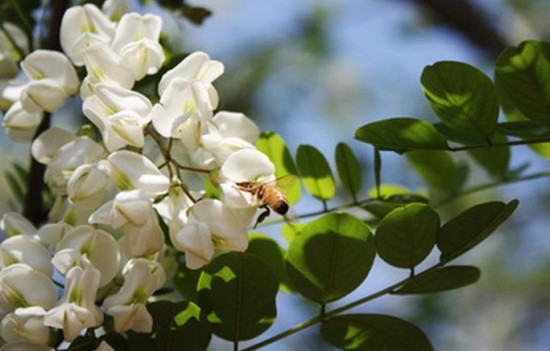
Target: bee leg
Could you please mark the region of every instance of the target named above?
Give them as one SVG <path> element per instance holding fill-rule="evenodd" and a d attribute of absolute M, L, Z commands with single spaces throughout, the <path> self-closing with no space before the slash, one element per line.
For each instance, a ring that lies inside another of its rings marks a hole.
<path fill-rule="evenodd" d="M 257 220 L 254 226 L 254 229 L 256 229 L 257 225 L 264 221 L 266 217 L 268 217 L 270 213 L 270 209 L 266 206 L 264 206 L 265 211 L 264 211 L 259 215 Z"/>

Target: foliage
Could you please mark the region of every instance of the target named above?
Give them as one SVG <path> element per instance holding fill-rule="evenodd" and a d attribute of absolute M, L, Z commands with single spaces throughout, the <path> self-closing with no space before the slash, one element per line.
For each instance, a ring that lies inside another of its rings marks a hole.
<path fill-rule="evenodd" d="M 419 83 L 439 123 L 411 117 L 396 117 L 365 124 L 355 131 L 355 139 L 374 148 L 374 184 L 365 184 L 366 175 L 350 145 L 339 142 L 334 151 L 335 170 L 325 155 L 312 145 L 299 145 L 294 157 L 281 136 L 271 131 L 262 132 L 243 114 L 222 111 L 213 116 L 218 96 L 211 82 L 223 72 L 223 65 L 202 53 L 167 53 L 173 60 L 168 64 L 148 23 L 144 32 L 148 66 L 126 75 L 123 70 L 111 72 L 107 54 L 114 47 L 91 47 L 79 57 L 76 44 L 68 50 L 66 41 L 61 43 L 70 59 L 58 53 L 31 54 L 20 64 L 39 89 L 28 89 L 4 114 L 4 124 L 13 140 L 32 139 L 33 158 L 46 165 L 45 201 L 51 209 L 49 220 L 33 224 L 13 212 L 5 215 L 2 224 L 7 236 L 0 250 L 2 308 L 9 314 L 0 331 L 8 345 L 23 341 L 57 349 L 64 338 L 70 349 L 89 350 L 110 347 L 117 350 L 207 349 L 213 335 L 228 341 L 238 350 L 240 341 L 253 339 L 252 350 L 274 343 L 319 323 L 321 336 L 329 343 L 343 350 L 434 350 L 427 335 L 412 323 L 391 315 L 346 312 L 384 295 L 431 294 L 464 287 L 478 281 L 482 270 L 470 265 L 448 264 L 482 242 L 513 214 L 520 201 L 488 201 L 465 208 L 443 221 L 439 205 L 475 191 L 539 176 L 509 169 L 512 146 L 526 144 L 547 157 L 541 146 L 550 141 L 550 43 L 530 40 L 503 52 L 494 65 L 494 80 L 476 68 L 461 62 L 437 62 L 424 69 Z M 278 293 L 299 294 L 319 307 L 319 315 L 279 334 L 261 339 L 277 317 L 276 297 Z M 384 184 L 381 175 L 383 150 L 404 154 L 411 167 L 437 196 L 416 193 Z M 35 138 L 34 134 L 45 113 L 54 115 L 70 96 L 83 96 L 83 111 L 98 133 L 90 133 L 89 125 L 76 133 L 50 129 Z M 409 271 L 409 277 L 353 301 L 345 299 L 370 276 L 376 255 L 391 266 Z M 462 152 L 490 175 L 492 182 L 466 188 L 467 168 L 456 163 L 453 153 Z M 6 175 L 16 201 L 23 204 L 26 194 L 30 173 L 17 163 Z M 304 196 L 303 191 L 322 203 L 323 211 L 298 214 L 303 223 L 294 223 L 286 210 Z M 261 232 L 264 219 L 274 211 L 288 222 L 280 228 L 288 242 L 284 245 Z M 158 2 L 171 11 L 179 11 L 198 24 L 211 14 L 208 10 L 172 1 Z M 21 25 L 28 25 L 34 1 L 28 9 L 11 2 L 7 7 Z M 56 336 L 34 339 L 14 329 L 44 333 L 43 329 L 25 324 L 27 316 Z M 46 85 L 38 69 L 50 63 L 63 72 Z M 340 189 L 351 197 L 351 202 L 329 206 Z M 96 7 L 88 7 L 88 21 L 106 22 Z M 39 279 L 52 285 L 48 292 L 32 290 Z M 263 211 L 256 220 L 260 233 L 249 233 L 257 209 Z M 24 126 L 9 119 L 16 113 L 26 113 Z M 500 107 L 506 113 L 507 122 L 498 122 Z M 440 254 L 436 263 L 427 259 L 435 250 Z M 64 291 L 59 298 L 50 278 Z M 284 187 L 283 179 L 300 178 Z M 347 209 L 364 209 L 364 217 Z M 133 67 L 134 51 L 126 65 Z M 373 188 L 367 195 L 361 191 L 367 186 Z M 22 309 L 38 308 L 26 315 Z M 131 89 L 137 81 L 140 93 Z"/>

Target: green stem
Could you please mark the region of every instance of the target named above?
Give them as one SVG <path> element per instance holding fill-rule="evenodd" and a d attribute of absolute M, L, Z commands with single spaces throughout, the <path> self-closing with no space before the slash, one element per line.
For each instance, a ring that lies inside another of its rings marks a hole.
<path fill-rule="evenodd" d="M 435 204 L 434 203 L 434 207 L 439 207 L 443 205 L 453 201 L 457 199 L 474 193 L 483 191 L 505 185 L 510 184 L 542 178 L 550 176 L 550 170 L 540 172 L 536 173 L 519 178 L 515 178 L 502 180 L 497 182 L 484 184 L 473 187 L 462 192 L 460 194 L 449 197 Z"/>
<path fill-rule="evenodd" d="M 533 144 L 546 143 L 550 142 L 550 138 L 546 137 L 547 138 L 519 140 L 496 143 L 493 143 L 489 145 L 485 144 L 469 145 L 454 147 L 447 147 L 447 150 L 453 152 L 463 151 L 477 149 L 483 149 L 495 147 L 515 146 L 520 145 L 528 145 Z"/>
<path fill-rule="evenodd" d="M 445 265 L 449 261 L 441 261 L 413 277 L 406 278 L 374 293 L 341 307 L 325 313 L 323 315 L 317 316 L 303 323 L 297 325 L 285 331 L 270 338 L 241 350 L 242 351 L 248 351 L 255 350 L 268 345 L 285 338 L 300 331 L 327 320 L 360 305 L 364 304 L 371 301 L 388 294 L 392 294 L 395 290 L 411 281 L 411 280 L 428 273 Z"/>

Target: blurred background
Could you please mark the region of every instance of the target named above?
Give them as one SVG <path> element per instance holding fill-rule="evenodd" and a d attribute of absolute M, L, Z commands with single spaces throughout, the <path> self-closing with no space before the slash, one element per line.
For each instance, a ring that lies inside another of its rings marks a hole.
<path fill-rule="evenodd" d="M 189 5 L 205 7 L 213 12 L 201 26 L 166 16 L 164 29 L 171 33 L 172 44 L 185 52 L 201 50 L 225 64 L 225 74 L 215 83 L 221 98 L 220 109 L 246 112 L 264 130 L 272 130 L 282 135 L 293 154 L 299 144 L 310 144 L 321 150 L 331 161 L 337 142 L 346 141 L 359 156 L 364 172 L 364 195 L 374 184 L 372 173 L 372 147 L 353 140 L 354 131 L 365 123 L 392 117 L 415 117 L 436 121 L 420 89 L 420 76 L 424 67 L 437 61 L 452 60 L 465 62 L 475 66 L 492 76 L 492 67 L 500 51 L 507 45 L 516 45 L 527 39 L 550 40 L 550 2 L 543 0 L 289 0 L 270 1 L 238 0 L 212 1 L 195 0 Z M 468 205 L 483 201 L 520 199 L 520 207 L 498 233 L 456 262 L 476 265 L 483 271 L 479 283 L 456 291 L 419 297 L 385 297 L 350 311 L 391 314 L 413 322 L 423 329 L 437 350 L 550 350 L 550 215 L 549 180 L 544 178 L 505 186 L 462 198 L 437 209 L 445 216 L 455 215 Z M 299 296 L 280 293 L 278 299 L 278 319 L 261 340 L 309 319 L 317 313 L 317 306 L 305 304 Z M 364 284 L 344 300 L 328 307 L 336 307 L 381 289 L 407 276 L 409 271 L 392 268 L 378 259 Z M 400 155 L 383 153 L 382 181 L 422 191 L 424 184 Z M 265 350 L 333 350 L 318 338 L 317 326 L 265 348 Z M 548 169 L 548 163 L 525 146 L 512 149 L 511 168 L 528 164 L 532 171 Z M 25 165 L 28 157 L 28 146 L 13 144 L 2 132 L 0 139 L 3 170 L 15 159 Z M 322 210 L 322 204 L 306 197 L 294 208 L 298 214 Z M 490 181 L 482 171 L 472 171 L 467 184 L 478 184 Z M 228 350 L 229 343 L 216 339 L 211 350 Z M 331 207 L 351 201 L 343 194 L 328 203 Z M 0 202 L 2 213 L 8 209 L 10 194 L 0 194 L 5 201 Z M 280 240 L 279 230 L 270 226 L 265 231 Z M 438 259 L 434 252 L 427 265 Z M 151 8 L 135 8 L 142 13 Z M 244 342 L 242 346 L 251 345 L 256 342 Z"/>

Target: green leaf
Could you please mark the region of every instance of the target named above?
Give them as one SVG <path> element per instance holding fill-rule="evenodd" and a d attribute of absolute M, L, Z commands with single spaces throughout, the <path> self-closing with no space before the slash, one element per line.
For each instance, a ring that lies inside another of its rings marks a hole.
<path fill-rule="evenodd" d="M 198 296 L 196 287 L 200 276 L 201 270 L 193 270 L 188 268 L 185 264 L 185 259 L 182 258 L 182 254 L 178 263 L 178 269 L 173 279 L 175 287 L 180 294 L 186 299 L 195 303 L 198 301 Z"/>
<path fill-rule="evenodd" d="M 257 233 L 253 233 L 249 235 L 249 243 L 246 252 L 255 255 L 261 259 L 272 269 L 280 284 L 282 284 L 289 291 L 290 286 L 284 265 L 284 251 L 273 239 L 266 235 Z"/>
<path fill-rule="evenodd" d="M 436 235 L 440 227 L 440 219 L 438 214 L 431 208 L 424 204 L 413 203 L 394 210 L 383 218 L 376 229 L 375 236 L 376 249 L 380 257 L 388 263 L 394 266 L 402 268 L 413 268 L 425 259 L 431 251 L 435 245 L 436 239 Z"/>
<path fill-rule="evenodd" d="M 517 121 L 505 122 L 497 124 L 497 130 L 503 134 L 518 137 L 524 139 L 550 138 L 550 128 L 544 127 L 538 124 L 531 121 L 525 120 L 519 120 Z"/>
<path fill-rule="evenodd" d="M 474 159 L 474 160 L 486 170 L 490 176 L 501 179 L 504 178 L 507 172 L 510 159 L 510 146 L 493 146 L 484 148 L 467 150 L 468 152 Z M 493 136 L 491 142 L 497 144 L 503 144 L 507 142 L 507 139 L 505 135 L 497 132 Z"/>
<path fill-rule="evenodd" d="M 181 11 L 182 15 L 195 24 L 199 25 L 203 23 L 205 19 L 212 15 L 212 13 L 210 10 L 203 7 L 191 6 L 186 3 L 181 5 Z"/>
<path fill-rule="evenodd" d="M 350 147 L 346 144 L 341 142 L 336 146 L 335 158 L 338 174 L 341 181 L 344 186 L 351 194 L 354 200 L 356 200 L 356 196 L 361 187 L 361 170 L 358 161 Z"/>
<path fill-rule="evenodd" d="M 519 204 L 519 200 L 513 200 L 507 204 L 499 201 L 483 203 L 467 209 L 444 224 L 438 232 L 436 242 L 441 254 L 440 261 L 449 261 L 461 255 L 478 244 L 495 231 L 497 227 L 501 224 L 512 214 Z"/>
<path fill-rule="evenodd" d="M 452 158 L 447 151 L 422 150 L 420 151 L 414 151 L 406 154 L 406 159 L 411 166 L 424 180 L 428 185 L 436 189 L 452 193 L 458 188 L 459 183 L 458 170 Z"/>
<path fill-rule="evenodd" d="M 289 174 L 298 176 L 297 168 L 291 155 L 283 139 L 276 133 L 269 131 L 263 131 L 256 144 L 256 148 L 267 156 L 274 164 L 276 168 L 276 177 L 281 177 Z M 295 182 L 289 189 L 285 189 L 285 195 L 291 204 L 295 204 L 299 199 L 301 195 L 301 182 Z"/>
<path fill-rule="evenodd" d="M 435 293 L 460 288 L 474 283 L 478 281 L 481 273 L 477 267 L 469 266 L 447 266 L 421 274 L 415 277 L 397 291 L 394 293 L 399 295 L 412 294 L 418 294 Z"/>
<path fill-rule="evenodd" d="M 499 104 L 496 91 L 491 79 L 478 69 L 465 63 L 459 62 L 443 61 L 424 68 L 421 78 L 422 89 L 432 108 L 441 121 L 451 129 L 472 134 L 487 140 L 491 138 L 497 122 L 499 111 Z"/>
<path fill-rule="evenodd" d="M 365 351 L 433 351 L 433 347 L 422 330 L 409 322 L 392 316 L 376 314 L 349 314 L 332 318 L 322 324 L 321 331 L 323 338 L 333 345 L 342 350 Z"/>
<path fill-rule="evenodd" d="M 400 208 L 412 203 L 428 203 L 428 200 L 424 197 L 420 195 L 414 194 L 400 194 L 398 195 L 393 195 L 382 200 L 376 200 L 365 203 L 362 207 L 363 208 L 378 218 L 381 219 L 396 208 Z"/>
<path fill-rule="evenodd" d="M 276 313 L 275 299 L 279 285 L 278 281 L 270 266 L 263 260 L 255 255 L 246 253 L 230 252 L 217 257 L 204 268 L 199 280 L 197 288 L 199 296 L 199 304 L 205 313 L 215 335 L 230 341 L 246 340 L 260 335 L 271 326 L 275 319 Z"/>
<path fill-rule="evenodd" d="M 352 291 L 363 282 L 371 268 L 375 257 L 375 248 L 374 239 L 368 226 L 361 220 L 349 214 L 343 213 L 331 213 L 322 216 L 308 223 L 290 244 L 286 256 L 286 265 L 287 273 L 296 290 L 309 299 L 321 303 L 329 302 L 339 299 Z"/>
<path fill-rule="evenodd" d="M 422 120 L 411 118 L 392 118 L 371 123 L 364 125 L 355 131 L 355 138 L 363 142 L 369 143 L 382 150 L 391 150 L 399 153 L 403 153 L 412 150 L 444 150 L 448 149 L 447 141 L 443 135 L 431 124 Z"/>
<path fill-rule="evenodd" d="M 159 351 L 181 350 L 183 344 L 186 350 L 205 350 L 210 342 L 211 336 L 210 326 L 206 322 L 204 317 L 199 307 L 191 302 L 184 301 L 180 302 L 160 301 L 147 304 L 147 308 L 153 319 L 153 329 L 151 333 L 139 333 L 131 331 L 127 332 L 130 350 L 136 351 L 140 350 Z"/>
<path fill-rule="evenodd" d="M 509 47 L 502 52 L 495 65 L 495 83 L 503 101 L 508 105 L 507 112 L 511 109 L 510 104 L 524 116 L 534 122 L 550 128 L 550 43 L 532 40 L 521 43 L 518 47 Z"/>
<path fill-rule="evenodd" d="M 290 244 L 294 239 L 297 235 L 299 235 L 302 229 L 305 225 L 304 223 L 290 221 L 282 225 L 281 230 L 282 234 L 286 241 Z"/>
<path fill-rule="evenodd" d="M 304 185 L 309 193 L 314 197 L 320 200 L 325 201 L 331 199 L 336 194 L 336 185 L 330 168 L 326 159 L 321 152 L 312 146 L 308 145 L 300 145 L 298 148 L 296 160 Z"/>

